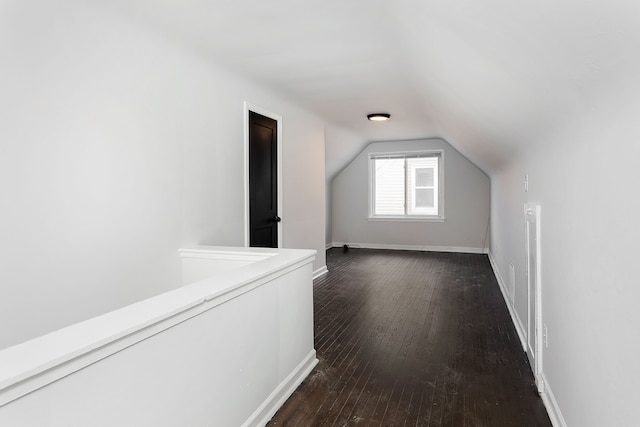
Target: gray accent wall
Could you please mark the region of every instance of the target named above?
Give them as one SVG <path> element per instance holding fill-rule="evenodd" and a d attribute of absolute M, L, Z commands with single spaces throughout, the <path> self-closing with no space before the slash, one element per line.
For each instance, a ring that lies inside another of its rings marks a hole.
<path fill-rule="evenodd" d="M 476 252 L 488 247 L 488 228 L 490 204 L 490 181 L 487 175 L 443 139 L 434 138 L 430 139 L 370 143 L 333 181 L 332 190 L 332 242 L 387 247 L 425 248 L 434 249 L 468 251 Z M 369 209 L 369 166 L 368 159 L 370 153 L 400 151 L 418 151 L 421 150 L 444 150 L 445 192 L 445 222 L 370 221 L 368 217 Z"/>

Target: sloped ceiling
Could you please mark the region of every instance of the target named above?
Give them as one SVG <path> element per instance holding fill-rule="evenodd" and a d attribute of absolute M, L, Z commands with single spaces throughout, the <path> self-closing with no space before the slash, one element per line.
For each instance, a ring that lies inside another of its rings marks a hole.
<path fill-rule="evenodd" d="M 327 138 L 326 156 L 332 165 L 348 162 L 367 142 L 439 136 L 446 139 L 488 173 L 497 169 L 523 146 L 536 142 L 538 136 L 552 131 L 575 112 L 577 106 L 587 103 L 609 84 L 637 73 L 640 51 L 640 2 L 633 0 L 539 0 L 531 3 L 502 0 L 317 0 L 225 1 L 185 0 L 113 0 L 100 5 L 161 32 L 244 75 L 270 87 L 320 115 L 331 125 L 356 138 Z M 392 120 L 384 124 L 367 122 L 367 112 L 391 112 Z M 332 167 L 329 175 L 340 168 Z"/>

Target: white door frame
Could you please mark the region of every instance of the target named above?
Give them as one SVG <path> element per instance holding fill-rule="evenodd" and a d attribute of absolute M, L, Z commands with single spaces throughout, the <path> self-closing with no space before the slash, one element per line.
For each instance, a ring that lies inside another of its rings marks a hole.
<path fill-rule="evenodd" d="M 525 218 L 526 260 L 526 272 L 528 296 L 528 327 L 527 350 L 530 359 L 533 363 L 532 369 L 534 374 L 538 391 L 540 394 L 544 392 L 544 384 L 542 372 L 543 351 L 541 293 L 541 223 L 540 219 L 541 213 L 541 209 L 540 205 L 526 203 L 524 208 Z M 535 251 L 536 266 L 530 266 L 531 257 L 530 256 L 530 224 L 535 224 L 535 240 L 536 244 Z M 535 270 L 535 283 L 531 283 L 531 275 L 529 273 L 533 267 Z M 531 300 L 532 288 L 533 287 L 534 300 Z M 531 334 L 533 334 L 533 347 L 532 343 Z"/>
<path fill-rule="evenodd" d="M 282 155 L 282 116 L 248 102 L 244 101 L 243 105 L 244 127 L 244 221 L 245 225 L 244 230 L 244 246 L 249 247 L 250 237 L 249 192 L 249 112 L 252 111 L 266 117 L 276 120 L 277 124 L 277 207 L 277 215 L 286 219 L 283 214 Z M 277 223 L 278 235 L 278 248 L 282 248 L 283 228 L 283 222 Z"/>

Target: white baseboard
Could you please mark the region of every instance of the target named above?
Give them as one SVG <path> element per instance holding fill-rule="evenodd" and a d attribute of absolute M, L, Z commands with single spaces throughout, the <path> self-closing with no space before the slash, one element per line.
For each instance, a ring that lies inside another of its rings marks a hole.
<path fill-rule="evenodd" d="M 467 247 L 438 246 L 422 245 L 402 245 L 388 244 L 366 243 L 355 243 L 334 242 L 330 243 L 332 247 L 341 247 L 346 244 L 352 248 L 375 249 L 398 250 L 423 251 L 434 252 L 470 253 L 474 253 L 479 254 L 488 253 L 488 250 L 483 248 Z"/>
<path fill-rule="evenodd" d="M 327 250 L 333 247 L 333 243 L 329 242 L 331 243 L 326 243 L 325 250 Z"/>
<path fill-rule="evenodd" d="M 488 254 L 489 260 L 495 276 L 498 282 L 502 295 L 511 317 L 515 328 L 521 343 L 522 348 L 526 353 L 527 343 L 527 339 L 524 327 L 523 326 L 518 315 L 510 301 L 507 294 L 506 289 L 506 285 L 502 277 L 498 268 L 495 260 L 492 253 L 490 251 Z"/>
<path fill-rule="evenodd" d="M 521 342 L 522 348 L 526 353 L 527 344 L 527 340 L 524 327 L 517 313 L 510 302 L 507 295 L 505 283 L 500 273 L 492 253 L 490 251 L 488 255 L 493 270 L 499 285 L 502 294 L 512 319 L 515 328 Z M 545 376 L 544 372 L 540 373 L 544 384 L 544 392 L 541 396 L 551 422 L 554 427 L 567 427 L 549 383 Z"/>
<path fill-rule="evenodd" d="M 318 362 L 314 348 L 308 355 L 287 378 L 285 378 L 282 382 L 257 410 L 242 425 L 242 427 L 265 426 L 296 389 L 311 372 Z"/>
<path fill-rule="evenodd" d="M 551 422 L 554 427 L 568 427 L 563 417 L 550 385 L 543 372 L 541 375 L 545 385 L 545 392 L 540 395 L 546 408 Z"/>
<path fill-rule="evenodd" d="M 327 269 L 326 265 L 314 271 L 312 276 L 314 280 L 328 273 L 328 269 Z"/>

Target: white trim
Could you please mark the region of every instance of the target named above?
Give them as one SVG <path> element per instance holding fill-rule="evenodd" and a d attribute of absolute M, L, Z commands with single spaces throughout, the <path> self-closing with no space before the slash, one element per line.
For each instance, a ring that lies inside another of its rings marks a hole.
<path fill-rule="evenodd" d="M 419 245 L 402 245 L 388 244 L 366 243 L 355 243 L 333 242 L 331 247 L 343 247 L 345 244 L 352 248 L 375 249 L 398 250 L 420 251 L 437 252 L 466 253 L 473 253 L 480 254 L 487 253 L 487 249 L 472 247 L 461 247 L 441 246 Z"/>
<path fill-rule="evenodd" d="M 240 261 L 259 261 L 279 254 L 276 252 L 268 252 L 269 248 L 252 248 L 248 248 L 242 251 L 232 251 L 221 248 L 219 250 L 213 249 L 209 249 L 205 246 L 202 247 L 182 248 L 178 250 L 181 258 L 225 260 Z"/>
<path fill-rule="evenodd" d="M 325 250 L 327 250 L 335 246 L 334 245 L 332 242 L 328 242 L 330 243 L 326 243 Z"/>
<path fill-rule="evenodd" d="M 280 384 L 262 404 L 242 425 L 242 427 L 257 426 L 264 426 L 274 416 L 277 411 L 293 393 L 297 388 L 311 372 L 318 363 L 316 356 L 316 351 L 312 350 L 307 356 L 288 377 L 283 380 Z"/>
<path fill-rule="evenodd" d="M 515 294 L 516 284 L 515 267 L 512 261 L 509 261 L 508 265 L 509 271 L 509 281 L 508 285 L 509 295 L 511 305 L 515 304 Z M 507 289 L 506 286 L 505 289 Z"/>
<path fill-rule="evenodd" d="M 376 216 L 369 216 L 367 221 L 388 221 L 411 222 L 445 222 L 445 218 L 441 216 L 420 216 L 416 215 L 398 216 L 385 216 L 380 215 Z"/>
<path fill-rule="evenodd" d="M 312 276 L 314 280 L 328 273 L 328 270 L 326 265 L 314 271 Z"/>
<path fill-rule="evenodd" d="M 533 317 L 535 322 L 532 332 L 534 344 L 534 348 L 529 347 L 529 354 L 533 355 L 534 363 L 532 367 L 539 393 L 544 393 L 544 383 L 542 375 L 543 369 L 543 354 L 542 331 L 543 331 L 541 287 L 541 206 L 536 204 L 527 203 L 524 205 L 525 225 L 525 231 L 527 262 L 527 270 L 530 270 L 529 261 L 530 240 L 528 223 L 535 224 L 536 251 L 535 255 L 536 263 L 535 269 L 534 298 L 535 312 Z M 532 325 L 531 303 L 530 274 L 527 274 L 528 312 L 529 329 Z"/>
<path fill-rule="evenodd" d="M 261 263 L 256 263 L 254 269 L 236 269 L 219 276 L 216 280 L 202 281 L 170 291 L 53 332 L 15 346 L 0 351 L 0 407 L 9 403 L 102 360 L 203 313 L 301 267 L 312 264 L 316 251 L 306 250 L 285 250 L 279 250 L 277 257 L 269 257 Z M 233 248 L 233 252 L 241 252 L 241 248 Z M 222 248 L 211 247 L 216 251 Z"/>
<path fill-rule="evenodd" d="M 244 128 L 244 199 L 245 206 L 244 209 L 244 220 L 245 224 L 244 231 L 244 246 L 249 248 L 249 231 L 250 227 L 249 218 L 249 120 L 249 110 L 277 121 L 277 178 L 278 182 L 277 187 L 277 202 L 278 216 L 284 217 L 283 206 L 283 191 L 282 172 L 283 168 L 282 161 L 282 137 L 283 131 L 282 120 L 282 116 L 248 102 L 244 101 L 243 106 Z M 283 224 L 281 221 L 278 225 L 278 248 L 283 248 Z"/>
<path fill-rule="evenodd" d="M 544 392 L 540 394 L 541 398 L 546 409 L 551 422 L 554 427 L 568 427 L 563 417 L 559 406 L 552 391 L 551 386 L 544 373 L 540 372 L 539 376 L 544 386 Z M 515 328 L 520 340 L 523 351 L 527 352 L 527 341 L 524 327 L 517 313 L 509 302 L 507 296 L 505 284 L 500 273 L 495 259 L 491 251 L 488 254 L 490 262 L 497 280 L 504 299 L 512 319 Z"/>
<path fill-rule="evenodd" d="M 551 422 L 554 427 L 567 427 L 566 423 L 548 381 L 543 373 L 541 373 L 542 380 L 544 381 L 545 387 L 545 392 L 541 394 L 541 398 L 547 410 L 547 412 Z"/>
<path fill-rule="evenodd" d="M 443 222 L 445 218 L 445 152 L 443 149 L 434 149 L 430 150 L 401 151 L 393 152 L 373 152 L 368 154 L 368 193 L 369 197 L 368 202 L 368 219 L 375 221 L 398 221 L 402 220 L 409 221 L 438 222 Z M 391 216 L 375 215 L 375 211 L 374 207 L 375 203 L 375 190 L 374 186 L 375 174 L 372 159 L 383 158 L 386 156 L 396 156 L 409 157 L 413 155 L 428 154 L 428 157 L 439 157 L 438 168 L 438 211 L 438 215 L 424 215 L 420 216 L 414 215 L 406 215 L 406 210 L 404 215 Z"/>
<path fill-rule="evenodd" d="M 527 352 L 527 340 L 525 330 L 519 317 L 508 297 L 506 285 L 501 275 L 492 252 L 489 252 L 488 255 L 491 266 L 500 288 L 502 295 L 511 317 L 514 326 L 518 335 L 523 351 Z"/>

